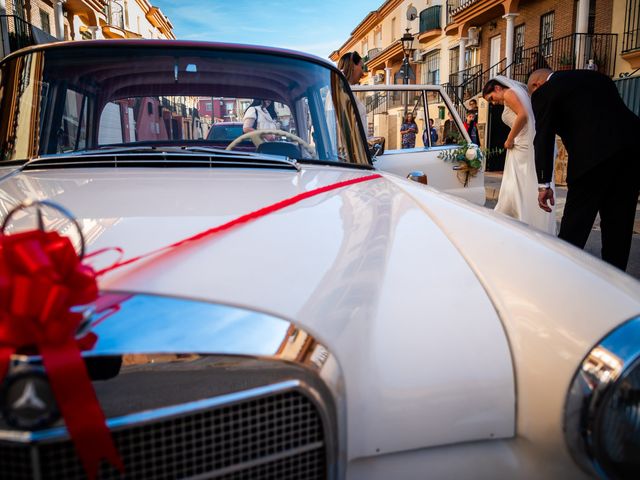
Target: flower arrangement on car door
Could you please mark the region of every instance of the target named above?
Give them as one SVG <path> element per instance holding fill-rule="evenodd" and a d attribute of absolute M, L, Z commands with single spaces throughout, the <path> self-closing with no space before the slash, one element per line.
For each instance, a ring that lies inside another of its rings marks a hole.
<path fill-rule="evenodd" d="M 457 171 L 457 175 L 464 187 L 468 186 L 469 181 L 471 177 L 475 177 L 482 169 L 484 160 L 489 152 L 482 149 L 477 145 L 472 143 L 466 143 L 453 150 L 447 150 L 440 153 L 439 157 L 445 161 L 449 161 L 455 163 L 453 169 Z"/>

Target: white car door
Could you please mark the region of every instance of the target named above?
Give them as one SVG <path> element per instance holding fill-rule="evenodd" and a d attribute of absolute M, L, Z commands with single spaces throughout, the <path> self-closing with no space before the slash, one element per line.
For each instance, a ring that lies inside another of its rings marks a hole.
<path fill-rule="evenodd" d="M 384 153 L 376 157 L 375 165 L 378 169 L 406 177 L 412 172 L 419 171 L 426 173 L 429 185 L 437 189 L 459 196 L 479 205 L 485 205 L 484 173 L 480 171 L 474 176 L 467 177 L 466 173 L 453 169 L 457 164 L 446 161 L 442 158 L 442 153 L 456 149 L 458 145 L 471 142 L 461 120 L 445 92 L 438 86 L 416 85 L 384 85 L 370 86 L 353 86 L 354 93 L 365 106 L 367 114 L 367 124 L 364 129 L 369 137 L 384 137 Z M 415 128 L 408 120 L 407 114 L 411 114 L 415 122 Z"/>

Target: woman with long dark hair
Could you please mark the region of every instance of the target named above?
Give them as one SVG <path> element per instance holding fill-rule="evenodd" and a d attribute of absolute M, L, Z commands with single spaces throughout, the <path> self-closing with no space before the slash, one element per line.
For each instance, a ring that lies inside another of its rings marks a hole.
<path fill-rule="evenodd" d="M 358 85 L 360 80 L 364 74 L 364 64 L 360 55 L 356 51 L 352 52 L 348 52 L 341 57 L 338 63 L 338 67 L 345 76 L 350 85 Z M 358 111 L 366 134 L 368 135 L 368 124 L 365 105 L 360 100 L 357 95 L 354 95 Z"/>
<path fill-rule="evenodd" d="M 274 130 L 278 128 L 277 123 L 277 116 L 273 102 L 267 99 L 255 99 L 247 109 L 244 114 L 243 121 L 243 132 L 246 133 L 255 130 Z"/>
<path fill-rule="evenodd" d="M 407 112 L 402 123 L 400 128 L 402 149 L 414 148 L 416 141 L 416 136 L 418 132 L 418 127 L 416 123 L 412 112 Z"/>

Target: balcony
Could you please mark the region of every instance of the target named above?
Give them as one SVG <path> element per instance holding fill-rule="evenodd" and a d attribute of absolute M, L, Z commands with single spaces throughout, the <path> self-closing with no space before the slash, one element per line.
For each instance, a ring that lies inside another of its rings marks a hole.
<path fill-rule="evenodd" d="M 108 0 L 104 6 L 104 13 L 106 20 L 105 24 L 102 27 L 102 32 L 105 38 L 110 38 L 114 39 L 121 38 L 127 38 L 128 36 L 125 30 L 123 10 L 123 6 L 115 0 Z"/>
<path fill-rule="evenodd" d="M 511 78 L 526 83 L 531 72 L 539 68 L 547 67 L 556 70 L 586 69 L 592 60 L 594 69 L 610 77 L 614 76 L 617 46 L 617 34 L 573 34 L 517 52 L 513 63 L 503 70 L 511 70 Z"/>
<path fill-rule="evenodd" d="M 380 48 L 372 48 L 374 49 L 369 49 L 366 55 L 368 60 L 372 60 L 373 59 L 381 53 L 382 49 Z"/>
<path fill-rule="evenodd" d="M 480 0 L 447 0 L 446 4 L 447 12 L 447 25 L 453 23 L 453 17 L 473 5 L 480 2 Z"/>
<path fill-rule="evenodd" d="M 125 26 L 124 25 L 123 6 L 119 3 L 113 0 L 106 1 L 105 10 L 105 14 L 107 22 L 107 25 L 118 28 L 124 30 Z"/>
<path fill-rule="evenodd" d="M 34 26 L 17 16 L 11 15 L 1 15 L 0 17 L 2 36 L 2 49 L 5 56 L 10 53 L 29 46 L 58 41 L 55 37 Z"/>
<path fill-rule="evenodd" d="M 466 25 L 481 25 L 504 15 L 505 8 L 509 8 L 507 5 L 507 0 L 447 0 L 446 5 L 446 22 L 445 31 L 447 35 L 458 35 L 462 27 Z"/>
<path fill-rule="evenodd" d="M 436 5 L 428 8 L 420 12 L 420 28 L 418 36 L 419 43 L 426 43 L 439 36 L 442 30 L 441 19 L 441 11 L 442 9 L 440 5 Z"/>

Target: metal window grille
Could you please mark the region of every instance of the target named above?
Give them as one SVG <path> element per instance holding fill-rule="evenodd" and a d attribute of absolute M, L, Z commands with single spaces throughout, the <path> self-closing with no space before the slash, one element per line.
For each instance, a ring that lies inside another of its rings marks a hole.
<path fill-rule="evenodd" d="M 523 63 L 523 56 L 525 33 L 525 24 L 522 24 L 515 27 L 514 33 L 515 39 L 514 46 L 513 59 L 514 63 L 519 64 Z"/>
<path fill-rule="evenodd" d="M 12 3 L 12 10 L 14 15 L 24 20 L 27 20 L 26 14 L 26 10 L 24 4 L 24 0 L 13 0 Z"/>
<path fill-rule="evenodd" d="M 465 50 L 464 69 L 468 69 L 477 64 L 477 50 L 475 49 L 467 49 Z"/>
<path fill-rule="evenodd" d="M 436 85 L 440 84 L 440 50 L 435 51 L 430 53 L 425 56 L 425 62 L 423 70 L 423 82 L 421 83 Z"/>
<path fill-rule="evenodd" d="M 449 50 L 449 67 L 450 75 L 459 71 L 459 51 L 458 46 L 454 48 Z"/>
<path fill-rule="evenodd" d="M 540 25 L 540 53 L 544 56 L 548 56 L 552 55 L 553 51 L 552 43 L 553 41 L 554 23 L 554 12 L 552 11 L 541 16 Z"/>
<path fill-rule="evenodd" d="M 588 24 L 588 28 L 587 33 L 591 34 L 595 33 L 596 9 L 596 3 L 595 1 L 591 1 L 589 5 Z"/>
<path fill-rule="evenodd" d="M 625 19 L 625 28 L 623 44 L 623 52 L 627 52 L 640 49 L 640 0 L 627 0 Z"/>

